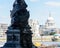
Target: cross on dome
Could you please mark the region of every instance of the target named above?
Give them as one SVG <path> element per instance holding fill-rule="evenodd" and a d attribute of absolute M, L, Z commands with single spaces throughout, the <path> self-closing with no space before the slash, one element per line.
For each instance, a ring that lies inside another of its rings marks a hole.
<path fill-rule="evenodd" d="M 49 13 L 49 16 L 47 20 L 54 20 L 54 19 L 51 15 L 51 13 Z"/>

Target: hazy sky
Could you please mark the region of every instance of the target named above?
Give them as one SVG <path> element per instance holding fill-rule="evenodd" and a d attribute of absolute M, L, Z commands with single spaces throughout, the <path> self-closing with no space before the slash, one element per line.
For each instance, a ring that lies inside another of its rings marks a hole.
<path fill-rule="evenodd" d="M 28 5 L 28 6 L 27 10 L 28 9 L 30 13 L 30 18 L 38 20 L 40 24 L 44 24 L 49 16 L 49 11 L 51 14 L 51 15 L 55 20 L 56 26 L 60 28 L 60 20 L 59 22 L 60 18 L 60 0 L 25 0 Z M 12 8 L 13 2 L 16 0 L 0 0 L 0 23 L 5 23 L 10 24 L 10 11 Z"/>

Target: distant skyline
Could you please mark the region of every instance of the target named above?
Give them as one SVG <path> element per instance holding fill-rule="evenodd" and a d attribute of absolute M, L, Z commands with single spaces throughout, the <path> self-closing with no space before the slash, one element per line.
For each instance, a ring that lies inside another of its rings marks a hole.
<path fill-rule="evenodd" d="M 60 20 L 59 22 L 60 18 L 60 0 L 25 0 L 28 6 L 27 9 L 29 10 L 30 14 L 30 19 L 34 19 L 38 20 L 41 25 L 44 25 L 46 21 L 49 16 L 49 12 L 50 12 L 52 17 L 55 19 L 55 22 L 57 26 L 57 28 L 60 28 Z M 5 1 L 1 0 L 0 1 L 0 23 L 5 23 L 10 24 L 10 10 L 11 10 L 13 6 L 13 2 L 16 0 L 3 0 Z"/>

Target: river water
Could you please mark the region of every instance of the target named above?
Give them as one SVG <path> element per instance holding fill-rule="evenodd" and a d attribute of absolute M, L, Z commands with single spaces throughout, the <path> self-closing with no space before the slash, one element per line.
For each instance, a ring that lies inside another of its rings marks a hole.
<path fill-rule="evenodd" d="M 60 42 L 40 42 L 43 44 L 50 45 L 55 44 L 59 44 L 60 46 Z"/>
<path fill-rule="evenodd" d="M 60 46 L 60 42 L 40 42 L 43 44 L 47 46 L 52 45 Z M 60 47 L 56 47 L 56 48 L 60 48 Z"/>
<path fill-rule="evenodd" d="M 60 42 L 40 42 L 43 44 L 48 46 L 51 45 L 60 45 Z M 0 42 L 0 47 L 2 47 L 5 43 L 6 42 Z M 58 48 L 60 48 L 59 46 Z"/>

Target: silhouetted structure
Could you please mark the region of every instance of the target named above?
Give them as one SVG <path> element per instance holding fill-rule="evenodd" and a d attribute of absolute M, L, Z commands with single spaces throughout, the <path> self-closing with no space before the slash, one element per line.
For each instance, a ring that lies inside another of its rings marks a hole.
<path fill-rule="evenodd" d="M 7 43 L 1 48 L 32 48 L 32 33 L 30 29 L 31 29 L 31 28 L 28 23 L 29 15 L 29 11 L 27 11 L 26 7 L 27 9 L 27 5 L 24 0 L 15 0 L 15 1 L 13 5 L 13 10 L 11 12 L 11 25 L 12 26 L 8 27 L 7 33 L 6 31 L 7 37 Z"/>

